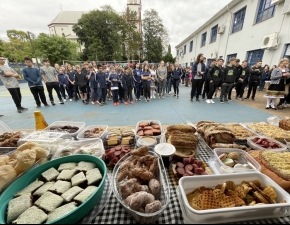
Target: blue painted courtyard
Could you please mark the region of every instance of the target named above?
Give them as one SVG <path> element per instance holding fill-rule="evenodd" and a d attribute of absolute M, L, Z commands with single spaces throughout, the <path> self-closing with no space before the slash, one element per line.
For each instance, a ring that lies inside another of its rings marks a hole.
<path fill-rule="evenodd" d="M 216 104 L 206 104 L 203 100 L 201 103 L 189 101 L 189 97 L 191 88 L 182 86 L 180 88 L 180 98 L 176 99 L 172 95 L 163 99 L 155 99 L 150 103 L 143 102 L 132 105 L 126 105 L 122 104 L 116 107 L 110 100 L 107 105 L 102 107 L 98 105 L 83 105 L 81 101 L 75 102 L 67 102 L 63 105 L 56 104 L 56 106 L 46 107 L 40 108 L 49 125 L 56 121 L 70 121 L 85 122 L 86 126 L 93 125 L 101 125 L 105 124 L 111 126 L 134 126 L 139 120 L 159 120 L 163 125 L 184 123 L 188 120 L 195 124 L 201 120 L 211 120 L 217 122 L 255 122 L 266 121 L 268 117 L 275 113 L 273 110 L 269 111 L 257 109 L 248 106 L 246 102 L 233 101 L 228 104 L 220 104 L 218 99 L 215 99 Z M 22 105 L 28 108 L 29 110 L 20 114 L 16 112 L 16 108 L 12 99 L 7 90 L 4 86 L 0 86 L 0 113 L 5 115 L 0 119 L 7 124 L 12 129 L 34 129 L 35 125 L 34 116 L 33 112 L 37 110 L 34 99 L 26 83 L 20 85 L 23 98 Z M 286 108 L 282 113 L 289 116 L 290 109 Z M 261 105 L 261 109 L 264 109 L 264 103 L 256 103 Z M 259 98 L 264 101 L 261 94 Z M 46 91 L 47 100 L 48 95 Z"/>

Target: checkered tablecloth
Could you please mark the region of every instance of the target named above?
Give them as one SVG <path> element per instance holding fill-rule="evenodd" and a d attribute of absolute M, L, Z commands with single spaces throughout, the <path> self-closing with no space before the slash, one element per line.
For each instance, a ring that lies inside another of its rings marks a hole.
<path fill-rule="evenodd" d="M 107 204 L 101 212 L 97 215 L 92 212 L 90 213 L 89 218 L 84 218 L 83 223 L 90 221 L 94 224 L 136 224 L 135 220 L 131 216 L 126 213 L 122 206 L 114 196 L 114 194 L 112 194 Z M 170 172 L 167 170 L 167 174 L 170 187 L 170 198 L 171 200 L 166 210 L 162 214 L 156 223 L 159 224 L 183 224 L 184 222 L 181 209 L 180 208 L 176 190 L 177 186 L 177 183 L 171 175 L 170 177 Z M 240 222 L 236 224 L 278 224 L 290 224 L 290 217 L 285 217 L 287 218 L 282 218 L 262 220 L 249 221 L 245 222 Z M 210 157 L 212 157 L 212 150 L 206 146 L 205 142 L 201 140 L 198 146 L 198 155 L 195 157 L 205 162 L 207 162 Z"/>

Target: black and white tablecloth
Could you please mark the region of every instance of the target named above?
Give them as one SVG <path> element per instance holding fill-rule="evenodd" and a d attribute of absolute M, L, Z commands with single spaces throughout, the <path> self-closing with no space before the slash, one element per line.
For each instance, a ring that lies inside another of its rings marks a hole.
<path fill-rule="evenodd" d="M 81 222 L 84 223 L 88 223 L 89 220 L 93 224 L 136 224 L 135 220 L 124 210 L 122 206 L 114 196 L 113 192 L 106 205 L 102 211 L 97 215 L 92 212 Z M 167 170 L 167 174 L 170 187 L 170 198 L 171 200 L 166 210 L 162 214 L 156 224 L 183 224 L 184 222 L 181 209 L 180 209 L 176 191 L 177 183 L 171 175 L 170 177 L 170 172 Z M 290 224 L 290 217 L 284 217 L 286 218 L 268 219 L 262 220 L 248 221 L 242 222 L 236 224 Z M 201 160 L 207 162 L 212 155 L 212 150 L 208 148 L 204 141 L 200 141 L 198 148 L 198 152 L 196 158 Z M 100 204 L 104 204 L 104 202 L 100 202 Z"/>

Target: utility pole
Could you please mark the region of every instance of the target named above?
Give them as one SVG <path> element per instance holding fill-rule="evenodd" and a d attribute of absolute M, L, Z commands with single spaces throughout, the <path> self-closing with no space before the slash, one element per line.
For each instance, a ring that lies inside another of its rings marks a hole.
<path fill-rule="evenodd" d="M 35 39 L 35 35 L 31 32 L 27 31 L 28 37 L 30 41 L 31 46 L 34 57 L 35 57 L 38 68 L 40 69 L 40 64 L 39 66 L 38 60 L 35 54 L 35 50 L 32 42 L 32 39 Z"/>

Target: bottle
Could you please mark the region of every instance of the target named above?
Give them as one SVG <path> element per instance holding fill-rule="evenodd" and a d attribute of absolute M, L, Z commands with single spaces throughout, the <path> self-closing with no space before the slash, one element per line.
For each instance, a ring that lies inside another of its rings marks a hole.
<path fill-rule="evenodd" d="M 34 112 L 35 118 L 36 131 L 37 130 L 42 130 L 46 128 L 47 126 L 48 128 L 48 125 L 43 116 L 41 111 L 36 111 Z"/>

